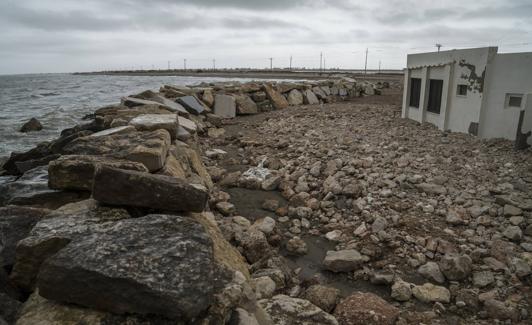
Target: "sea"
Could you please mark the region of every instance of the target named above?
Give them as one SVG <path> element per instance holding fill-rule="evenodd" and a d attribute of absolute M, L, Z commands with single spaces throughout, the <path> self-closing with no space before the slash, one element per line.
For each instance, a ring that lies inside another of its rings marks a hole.
<path fill-rule="evenodd" d="M 22 152 L 30 149 L 40 142 L 56 139 L 62 130 L 81 123 L 84 116 L 93 112 L 98 108 L 120 102 L 121 97 L 138 93 L 147 90 L 157 91 L 162 85 L 194 85 L 204 82 L 235 81 L 246 82 L 252 79 L 235 78 L 188 77 L 176 76 L 116 76 L 94 75 L 54 74 L 34 74 L 32 75 L 0 75 L 0 161 L 6 158 L 13 152 Z M 35 132 L 23 133 L 19 132 L 20 127 L 33 117 L 37 118 L 43 126 L 43 130 Z"/>

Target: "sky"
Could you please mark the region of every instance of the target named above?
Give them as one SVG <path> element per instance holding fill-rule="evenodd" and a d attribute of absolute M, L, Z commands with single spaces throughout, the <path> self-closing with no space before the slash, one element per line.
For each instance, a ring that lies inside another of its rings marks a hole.
<path fill-rule="evenodd" d="M 183 68 L 185 59 L 189 68 L 233 68 L 238 67 L 269 68 L 271 58 L 275 68 L 289 67 L 291 56 L 293 67 L 319 68 L 321 52 L 326 68 L 360 69 L 364 67 L 365 52 L 368 48 L 368 68 L 401 69 L 406 65 L 406 54 L 434 51 L 437 43 L 442 44 L 442 50 L 487 46 L 499 46 L 499 52 L 519 52 L 532 51 L 532 0 L 374 0 L 368 1 L 340 0 L 84 0 L 0 0 L 0 74 L 93 71 L 133 69 L 150 69 Z"/>

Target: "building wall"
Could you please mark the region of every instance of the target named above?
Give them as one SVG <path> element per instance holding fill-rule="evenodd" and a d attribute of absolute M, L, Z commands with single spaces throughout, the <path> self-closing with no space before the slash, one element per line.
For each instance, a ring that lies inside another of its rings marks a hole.
<path fill-rule="evenodd" d="M 479 124 L 481 106 L 482 108 L 484 79 L 488 64 L 496 54 L 498 48 L 484 48 L 426 53 L 408 55 L 407 64 L 408 69 L 404 76 L 423 78 L 420 102 L 424 105 L 418 110 L 408 106 L 410 93 L 406 86 L 403 101 L 403 116 L 422 122 L 428 122 L 434 124 L 441 129 L 467 133 L 473 123 Z M 440 114 L 426 112 L 426 105 L 428 98 L 428 89 L 429 79 L 440 79 L 444 81 L 442 96 L 442 104 Z M 457 96 L 457 84 L 464 84 L 468 86 L 468 94 L 464 97 Z M 427 73 L 423 74 L 425 68 Z"/>
<path fill-rule="evenodd" d="M 510 54 L 498 54 L 493 61 L 489 73 L 487 83 L 488 89 L 481 119 L 481 126 L 479 135 L 484 138 L 503 138 L 515 141 L 520 112 L 521 110 L 525 110 L 525 121 L 522 132 L 525 133 L 532 130 L 532 101 L 527 94 L 532 93 L 532 53 L 512 53 Z M 517 93 L 525 95 L 523 99 L 521 109 L 506 107 L 506 93 Z M 527 142 L 532 145 L 532 137 L 530 137 Z"/>

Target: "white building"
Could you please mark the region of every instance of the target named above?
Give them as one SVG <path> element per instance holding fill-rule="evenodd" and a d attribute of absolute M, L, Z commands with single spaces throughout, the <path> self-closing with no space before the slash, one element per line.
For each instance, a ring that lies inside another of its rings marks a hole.
<path fill-rule="evenodd" d="M 481 48 L 416 54 L 408 55 L 402 111 L 403 118 L 408 118 L 421 122 L 430 122 L 440 129 L 473 134 L 483 138 L 503 138 L 516 141 L 516 147 L 523 148 L 532 144 L 532 76 L 532 53 L 520 53 L 498 54 L 498 47 Z"/>

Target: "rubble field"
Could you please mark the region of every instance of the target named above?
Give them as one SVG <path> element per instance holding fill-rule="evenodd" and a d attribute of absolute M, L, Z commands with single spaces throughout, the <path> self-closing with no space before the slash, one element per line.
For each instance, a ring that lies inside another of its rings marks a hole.
<path fill-rule="evenodd" d="M 530 292 L 532 257 L 532 151 L 513 151 L 512 142 L 501 140 L 485 141 L 470 135 L 443 132 L 432 126 L 400 118 L 401 94 L 389 89 L 381 96 L 360 97 L 347 102 L 295 107 L 234 119 L 224 126 L 225 135 L 218 138 L 203 138 L 201 144 L 207 153 L 216 149 L 224 151 L 207 158 L 206 165 L 217 184 L 216 207 L 223 216 L 218 220 L 227 240 L 238 243 L 244 229 L 239 222 L 241 217 L 254 221 L 265 217 L 277 226 L 267 236 L 268 242 L 286 256 L 294 270 L 294 286 L 287 291 L 288 295 L 305 297 L 328 312 L 335 308 L 319 305 L 327 294 L 334 296 L 330 306 L 359 291 L 375 294 L 399 317 L 398 324 L 457 324 L 530 323 L 532 299 Z M 278 197 L 273 197 L 257 185 L 242 180 L 242 173 L 261 163 L 276 178 Z M 261 255 L 274 248 L 257 246 L 241 248 L 243 255 Z M 349 322 L 344 324 L 385 324 L 377 313 L 373 321 Z M 344 302 L 371 308 L 367 298 L 354 302 Z M 348 318 L 354 307 L 344 308 Z"/>

